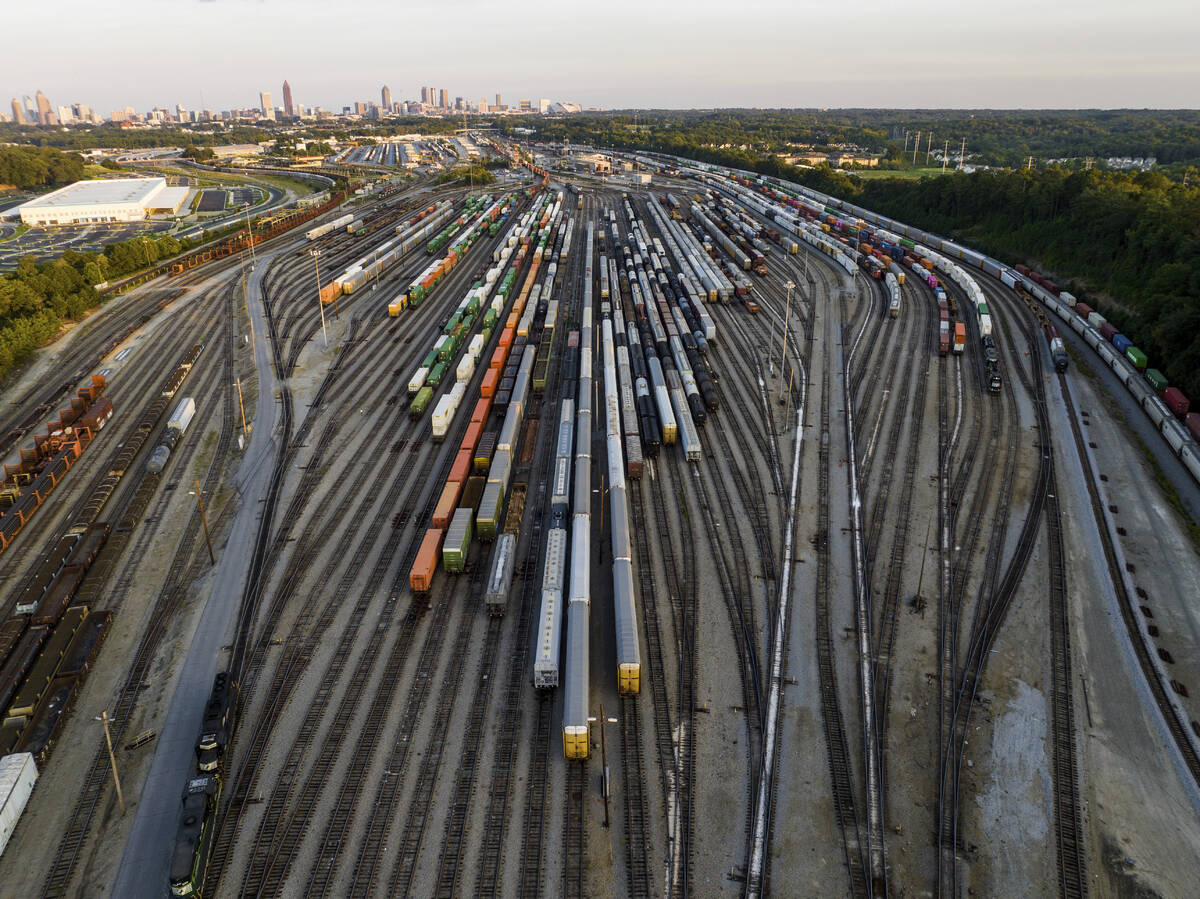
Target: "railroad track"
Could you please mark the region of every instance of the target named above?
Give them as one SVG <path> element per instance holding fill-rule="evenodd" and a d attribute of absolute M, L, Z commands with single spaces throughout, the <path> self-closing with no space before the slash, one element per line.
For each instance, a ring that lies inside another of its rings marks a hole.
<path fill-rule="evenodd" d="M 883 790 L 886 803 L 887 724 L 890 705 L 890 680 L 897 627 L 900 614 L 900 595 L 911 517 L 911 510 L 924 416 L 926 391 L 930 361 L 937 353 L 937 326 L 928 304 L 923 304 L 926 310 L 923 340 L 918 346 L 916 391 L 910 416 L 909 437 L 902 483 L 879 619 L 879 630 L 873 643 L 875 652 L 873 681 L 876 689 L 876 705 L 879 710 L 877 732 L 883 763 Z M 873 528 L 885 510 L 877 505 L 872 523 Z M 916 304 L 908 304 L 908 315 L 916 315 Z M 869 544 L 868 548 L 874 565 L 876 548 Z"/>
<path fill-rule="evenodd" d="M 565 821 L 563 851 L 563 871 L 561 895 L 573 899 L 584 896 L 586 888 L 587 852 L 585 817 L 587 773 L 587 761 L 567 761 L 566 784 Z"/>
<path fill-rule="evenodd" d="M 646 795 L 644 773 L 641 762 L 641 724 L 639 698 L 635 697 L 623 697 L 621 701 L 621 756 L 622 774 L 625 786 L 623 793 L 625 821 L 627 884 L 629 897 L 650 897 L 652 893 L 650 882 L 650 854 L 648 842 L 648 799 Z"/>
<path fill-rule="evenodd" d="M 854 776 L 839 696 L 832 628 L 829 544 L 830 512 L 829 470 L 830 466 L 830 387 L 829 364 L 823 365 L 818 476 L 820 529 L 815 538 L 818 561 L 817 586 L 815 599 L 817 659 L 823 724 L 829 761 L 835 817 L 840 830 L 852 895 L 856 897 L 870 896 L 870 869 L 865 854 L 853 789 Z"/>
<path fill-rule="evenodd" d="M 192 512 L 178 545 L 196 548 L 191 552 L 177 551 L 152 609 L 149 621 L 132 658 L 128 675 L 117 693 L 111 718 L 111 729 L 118 742 L 123 738 L 150 667 L 156 656 L 169 621 L 185 598 L 191 585 L 207 562 L 204 554 L 199 552 L 196 541 L 201 524 L 199 510 Z M 70 885 L 94 817 L 107 790 L 110 767 L 108 752 L 102 743 L 96 749 L 54 857 L 43 884 L 42 894 L 48 897 L 69 895 Z M 233 363 L 233 316 L 227 313 L 224 331 L 224 403 L 220 435 L 203 481 L 202 491 L 211 494 L 215 491 L 232 442 L 234 427 L 234 408 L 231 390 Z"/>
<path fill-rule="evenodd" d="M 483 583 L 487 576 L 487 565 L 476 561 L 470 573 L 469 601 L 465 609 L 454 642 L 447 675 L 436 706 L 427 751 L 423 754 L 405 824 L 396 853 L 396 866 L 388 883 L 387 896 L 408 896 L 412 891 L 424 838 L 429 821 L 434 789 L 439 775 L 452 714 L 461 690 L 468 652 L 482 602 Z M 494 671 L 500 631 L 498 620 L 492 619 L 489 623 L 487 640 L 484 647 L 481 674 L 486 692 L 472 696 L 475 718 L 487 717 L 491 675 Z M 473 760 L 477 752 L 466 757 Z M 449 887 L 453 893 L 453 876 Z M 461 834 L 457 842 L 461 848 Z"/>

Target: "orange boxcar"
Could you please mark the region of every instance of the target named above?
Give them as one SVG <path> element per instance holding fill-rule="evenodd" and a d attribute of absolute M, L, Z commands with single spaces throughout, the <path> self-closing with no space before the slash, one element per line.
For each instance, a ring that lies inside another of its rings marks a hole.
<path fill-rule="evenodd" d="M 490 367 L 484 376 L 480 386 L 480 392 L 482 397 L 489 398 L 494 395 L 499 378 L 499 369 Z"/>
<path fill-rule="evenodd" d="M 490 369 L 497 370 L 502 369 L 507 359 L 507 348 L 503 346 L 498 346 L 493 352 L 489 366 Z"/>
<path fill-rule="evenodd" d="M 512 342 L 514 334 L 514 329 L 511 327 L 506 327 L 501 333 L 499 340 L 499 348 L 508 348 Z"/>
<path fill-rule="evenodd" d="M 469 422 L 485 424 L 491 404 L 491 400 L 487 398 L 480 398 L 477 402 L 471 418 Z"/>
<path fill-rule="evenodd" d="M 436 568 L 444 533 L 442 529 L 436 528 L 430 528 L 426 532 L 419 549 L 416 560 L 410 573 L 410 587 L 415 592 L 426 592 L 430 589 Z"/>
<path fill-rule="evenodd" d="M 454 513 L 462 489 L 462 481 L 449 480 L 445 485 L 435 509 L 433 516 L 433 524 L 435 528 L 444 529 L 448 527 Z"/>
<path fill-rule="evenodd" d="M 450 477 L 450 483 L 455 483 L 460 485 L 466 481 L 471 469 L 473 453 L 473 447 L 460 449 L 451 468 Z"/>
<path fill-rule="evenodd" d="M 459 448 L 472 453 L 476 447 L 479 438 L 482 431 L 482 423 L 477 421 L 472 421 L 469 425 L 463 440 Z"/>

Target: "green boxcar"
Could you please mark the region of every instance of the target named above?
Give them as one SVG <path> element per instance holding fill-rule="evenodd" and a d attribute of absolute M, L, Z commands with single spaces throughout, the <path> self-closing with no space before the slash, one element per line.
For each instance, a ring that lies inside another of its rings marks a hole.
<path fill-rule="evenodd" d="M 477 294 L 472 296 L 467 305 L 465 311 L 472 317 L 478 313 L 480 306 L 480 299 Z"/>
<path fill-rule="evenodd" d="M 1126 358 L 1140 371 L 1145 370 L 1148 362 L 1146 354 L 1135 346 L 1131 346 L 1125 352 Z"/>
<path fill-rule="evenodd" d="M 454 355 L 454 338 L 448 338 L 442 345 L 438 352 L 438 357 L 439 361 L 444 362 L 448 360 Z"/>
<path fill-rule="evenodd" d="M 906 238 L 901 238 L 899 241 L 900 246 L 910 250 L 915 248 L 914 242 Z"/>
<path fill-rule="evenodd" d="M 443 333 L 447 335 L 452 334 L 455 328 L 461 321 L 461 316 L 457 311 L 451 315 L 443 329 Z"/>
<path fill-rule="evenodd" d="M 1156 369 L 1148 369 L 1145 374 L 1146 379 L 1158 393 L 1162 393 L 1167 387 L 1169 383 L 1167 379 L 1161 372 Z"/>
<path fill-rule="evenodd" d="M 418 285 L 409 292 L 409 304 L 414 307 L 419 306 L 422 301 L 425 297 L 427 292 L 426 288 L 420 285 Z"/>
<path fill-rule="evenodd" d="M 443 563 L 445 570 L 449 573 L 460 573 L 465 570 L 472 534 L 472 516 L 470 508 L 457 508 L 447 530 L 443 546 Z"/>
<path fill-rule="evenodd" d="M 419 418 L 425 411 L 433 395 L 433 388 L 430 386 L 424 386 L 418 392 L 410 405 L 410 416 L 414 418 Z"/>
<path fill-rule="evenodd" d="M 442 361 L 436 364 L 430 371 L 426 380 L 428 385 L 432 387 L 437 387 L 447 371 L 448 362 Z"/>
<path fill-rule="evenodd" d="M 477 536 L 482 540 L 489 541 L 494 540 L 497 535 L 502 518 L 504 495 L 500 482 L 489 483 L 483 493 L 476 519 Z"/>
<path fill-rule="evenodd" d="M 423 359 L 420 367 L 431 369 L 437 362 L 437 349 L 431 349 Z"/>
<path fill-rule="evenodd" d="M 497 320 L 497 313 L 495 309 L 489 307 L 488 311 L 484 314 L 483 321 L 484 327 L 493 327 Z"/>

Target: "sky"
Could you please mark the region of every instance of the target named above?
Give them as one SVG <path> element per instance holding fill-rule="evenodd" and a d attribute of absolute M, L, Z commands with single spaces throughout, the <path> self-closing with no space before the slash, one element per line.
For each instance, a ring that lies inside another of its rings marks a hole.
<path fill-rule="evenodd" d="M 270 90 L 275 105 L 282 105 L 281 82 L 289 80 L 296 102 L 336 110 L 357 100 L 377 101 L 386 82 L 394 100 L 417 99 L 423 84 L 475 101 L 501 93 L 505 104 L 542 97 L 608 108 L 787 107 L 986 108 L 1194 108 L 1200 105 L 1200 7 L 1195 0 L 1067 0 L 1055 3 L 1044 0 L 926 0 L 909 8 L 881 0 L 838 3 L 787 0 L 546 3 L 533 0 L 167 0 L 5 0 L 10 37 L 0 58 L 0 107 L 7 111 L 9 98 L 44 91 L 54 106 L 82 102 L 103 113 L 129 105 L 142 112 L 154 106 L 221 109 L 258 106 L 258 91 Z"/>

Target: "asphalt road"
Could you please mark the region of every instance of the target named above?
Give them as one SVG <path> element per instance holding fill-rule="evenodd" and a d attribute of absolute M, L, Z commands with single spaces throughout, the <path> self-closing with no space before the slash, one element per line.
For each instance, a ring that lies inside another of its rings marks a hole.
<path fill-rule="evenodd" d="M 203 713 L 215 675 L 226 656 L 221 649 L 232 640 L 235 618 L 244 589 L 261 507 L 260 499 L 265 496 L 276 453 L 277 406 L 274 400 L 277 385 L 265 336 L 268 331 L 263 311 L 260 282 L 269 258 L 290 248 L 283 248 L 259 256 L 257 268 L 248 285 L 248 307 L 254 320 L 255 362 L 260 384 L 254 420 L 256 424 L 234 481 L 240 500 L 228 541 L 218 561 L 210 596 L 201 614 L 162 732 L 158 735 L 152 767 L 138 804 L 131 835 L 126 845 L 112 896 L 161 898 L 167 891 L 167 877 L 180 813 L 182 789 L 194 771 L 194 748 Z"/>

